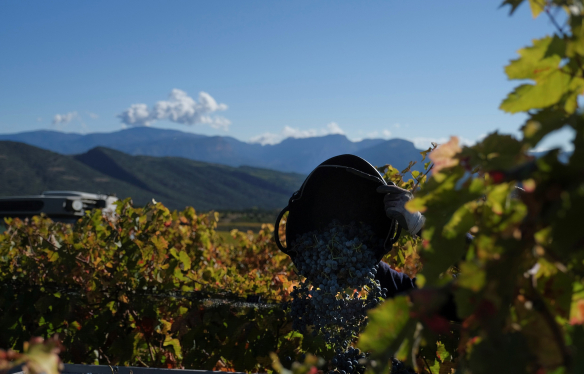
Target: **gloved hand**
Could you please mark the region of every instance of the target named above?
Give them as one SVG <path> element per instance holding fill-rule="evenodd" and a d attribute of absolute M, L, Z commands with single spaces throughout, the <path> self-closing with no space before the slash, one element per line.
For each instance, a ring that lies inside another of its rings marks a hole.
<path fill-rule="evenodd" d="M 425 217 L 420 212 L 412 213 L 405 209 L 405 204 L 413 198 L 412 193 L 399 187 L 391 185 L 385 185 L 377 188 L 377 192 L 387 194 L 384 198 L 385 210 L 388 217 L 394 219 L 413 236 L 417 235 L 423 227 L 425 221 Z"/>

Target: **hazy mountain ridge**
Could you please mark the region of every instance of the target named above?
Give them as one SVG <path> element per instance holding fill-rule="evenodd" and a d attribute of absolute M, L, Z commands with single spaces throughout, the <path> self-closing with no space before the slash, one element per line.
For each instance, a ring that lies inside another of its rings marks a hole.
<path fill-rule="evenodd" d="M 143 205 L 154 199 L 162 202 L 171 209 L 182 209 L 186 206 L 194 206 L 197 210 L 226 209 L 242 209 L 255 207 L 269 209 L 281 208 L 286 205 L 291 194 L 301 186 L 305 176 L 293 173 L 283 173 L 271 170 L 246 167 L 237 168 L 173 157 L 131 156 L 116 150 L 100 147 L 92 149 L 86 153 L 73 156 L 63 155 L 18 142 L 0 141 L 0 177 L 3 182 L 0 186 L 0 196 L 31 195 L 38 194 L 44 190 L 76 190 L 88 192 L 115 193 L 121 198 L 131 197 L 136 205 Z"/>
<path fill-rule="evenodd" d="M 126 129 L 111 133 L 71 134 L 45 130 L 0 135 L 0 140 L 8 140 L 21 142 L 58 153 L 68 155 L 84 153 L 95 147 L 104 147 L 117 150 L 130 155 L 141 155 L 163 157 L 177 157 L 238 167 L 247 166 L 307 174 L 323 161 L 339 154 L 354 154 L 362 157 L 375 165 L 391 164 L 398 168 L 405 168 L 411 160 L 420 160 L 419 150 L 415 148 L 412 142 L 400 139 L 367 139 L 357 142 L 353 142 L 343 135 L 331 135 L 307 138 L 289 138 L 275 145 L 263 145 L 244 142 L 228 136 L 207 136 L 178 131 L 146 127 Z"/>

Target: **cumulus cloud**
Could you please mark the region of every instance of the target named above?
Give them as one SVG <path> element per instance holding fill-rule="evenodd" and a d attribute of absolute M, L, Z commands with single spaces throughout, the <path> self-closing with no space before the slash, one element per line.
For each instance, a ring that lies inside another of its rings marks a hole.
<path fill-rule="evenodd" d="M 69 112 L 65 114 L 56 114 L 53 118 L 53 122 L 52 120 L 53 125 L 56 125 L 67 124 L 70 122 L 75 119 L 79 119 L 78 113 L 76 111 L 72 112 Z"/>
<path fill-rule="evenodd" d="M 231 123 L 228 119 L 218 116 L 213 116 L 213 112 L 223 111 L 228 108 L 226 104 L 218 103 L 212 96 L 205 92 L 200 92 L 198 98 L 198 102 L 196 101 L 185 92 L 179 89 L 173 89 L 170 94 L 168 100 L 158 101 L 150 110 L 146 104 L 133 104 L 127 109 L 117 116 L 126 126 L 149 126 L 154 122 L 158 120 L 169 120 L 176 123 L 188 125 L 203 124 L 207 124 L 214 128 L 227 129 Z"/>
<path fill-rule="evenodd" d="M 146 104 L 132 104 L 128 109 L 117 116 L 119 117 L 125 125 L 132 126 L 149 126 L 153 120 L 151 118 L 150 112 Z"/>
<path fill-rule="evenodd" d="M 91 119 L 98 119 L 99 117 L 100 116 L 94 113 L 90 112 L 88 114 Z"/>
<path fill-rule="evenodd" d="M 304 138 L 336 134 L 340 134 L 344 135 L 345 133 L 336 122 L 331 122 L 323 128 L 317 129 L 309 129 L 303 130 L 286 126 L 278 133 L 267 132 L 251 138 L 249 143 L 258 143 L 264 145 L 270 144 L 271 145 L 276 144 L 287 138 Z"/>

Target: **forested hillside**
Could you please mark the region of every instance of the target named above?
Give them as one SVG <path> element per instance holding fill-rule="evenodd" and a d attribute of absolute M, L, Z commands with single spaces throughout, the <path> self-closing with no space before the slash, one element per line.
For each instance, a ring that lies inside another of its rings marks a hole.
<path fill-rule="evenodd" d="M 131 197 L 136 205 L 143 205 L 154 199 L 162 202 L 173 209 L 181 209 L 187 206 L 193 206 L 199 210 L 222 209 L 242 209 L 254 207 L 270 209 L 285 206 L 291 194 L 301 186 L 304 176 L 292 173 L 282 173 L 270 170 L 245 167 L 238 168 L 171 157 L 132 156 L 106 148 L 95 148 L 86 153 L 74 156 L 65 156 L 21 143 L 6 141 L 0 141 L 0 195 L 6 196 L 38 194 L 44 190 L 77 190 L 89 192 L 114 193 L 121 198 Z"/>

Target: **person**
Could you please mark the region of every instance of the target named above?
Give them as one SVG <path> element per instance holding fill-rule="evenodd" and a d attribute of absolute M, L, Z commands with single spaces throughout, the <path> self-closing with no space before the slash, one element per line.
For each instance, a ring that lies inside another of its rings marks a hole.
<path fill-rule="evenodd" d="M 409 191 L 394 185 L 384 185 L 377 188 L 377 192 L 386 194 L 384 198 L 384 202 L 386 214 L 389 218 L 395 219 L 402 228 L 409 232 L 413 236 L 420 236 L 425 220 L 424 216 L 419 212 L 412 213 L 405 209 L 405 204 L 413 198 L 413 194 Z M 407 275 L 393 269 L 386 263 L 381 261 L 375 277 L 380 283 L 381 288 L 387 289 L 387 297 L 393 297 L 397 295 L 408 291 L 417 287 L 415 278 L 411 278 Z"/>
<path fill-rule="evenodd" d="M 405 209 L 405 204 L 413 198 L 413 194 L 409 191 L 399 187 L 391 185 L 384 185 L 377 188 L 377 192 L 386 194 L 384 198 L 384 203 L 387 216 L 398 221 L 399 225 L 407 231 L 413 236 L 420 236 L 425 222 L 425 217 L 419 212 L 412 213 Z M 386 288 L 388 297 L 393 297 L 402 293 L 406 293 L 411 290 L 417 288 L 415 278 L 410 278 L 405 274 L 393 269 L 386 263 L 381 260 L 376 278 L 380 283 L 381 288 Z M 447 300 L 439 312 L 440 315 L 452 321 L 461 322 L 456 311 L 456 305 L 454 299 L 454 295 L 450 292 Z M 521 197 L 526 191 L 520 187 L 516 185 L 511 195 L 512 198 L 517 199 Z M 466 240 L 467 244 L 472 243 L 473 237 L 470 233 L 466 233 Z"/>
<path fill-rule="evenodd" d="M 396 219 L 399 225 L 413 236 L 420 236 L 425 222 L 425 217 L 419 212 L 410 212 L 405 208 L 405 204 L 409 201 L 413 199 L 413 194 L 408 190 L 392 185 L 385 185 L 377 187 L 377 192 L 386 194 L 384 198 L 384 203 L 386 214 L 389 218 Z M 387 289 L 387 297 L 394 297 L 399 294 L 406 293 L 417 288 L 415 278 L 411 278 L 405 274 L 393 269 L 386 263 L 381 260 L 376 276 L 381 288 Z M 451 321 L 458 322 L 462 321 L 457 314 L 457 310 L 453 294 L 449 292 L 445 303 L 438 312 L 439 315 Z M 473 238 L 468 233 L 466 239 L 468 244 Z"/>

